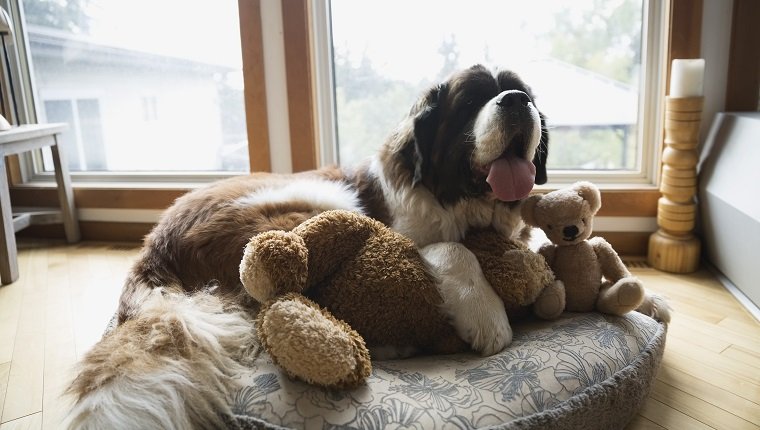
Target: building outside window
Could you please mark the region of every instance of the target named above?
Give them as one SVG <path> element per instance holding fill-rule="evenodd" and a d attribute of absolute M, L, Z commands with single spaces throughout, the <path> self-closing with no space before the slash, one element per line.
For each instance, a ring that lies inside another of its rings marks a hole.
<path fill-rule="evenodd" d="M 67 133 L 65 146 L 72 171 L 115 172 L 245 171 L 248 165 L 247 142 L 243 101 L 242 65 L 236 0 L 223 0 L 212 2 L 193 0 L 133 0 L 128 2 L 113 0 L 22 0 L 30 55 L 38 120 L 47 122 L 64 121 L 70 123 L 71 133 Z M 45 162 L 46 169 L 53 167 Z"/>

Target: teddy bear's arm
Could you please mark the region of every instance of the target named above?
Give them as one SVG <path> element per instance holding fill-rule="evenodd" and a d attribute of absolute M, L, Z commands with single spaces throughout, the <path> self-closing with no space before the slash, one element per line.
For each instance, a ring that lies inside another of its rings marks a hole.
<path fill-rule="evenodd" d="M 556 246 L 552 243 L 545 243 L 539 248 L 538 253 L 542 255 L 546 261 L 549 266 L 553 265 L 554 261 Z"/>
<path fill-rule="evenodd" d="M 595 237 L 588 240 L 589 244 L 591 244 L 599 260 L 602 271 L 602 275 L 607 279 L 614 282 L 626 277 L 630 277 L 631 274 L 626 267 L 617 253 L 607 241 L 601 237 Z"/>

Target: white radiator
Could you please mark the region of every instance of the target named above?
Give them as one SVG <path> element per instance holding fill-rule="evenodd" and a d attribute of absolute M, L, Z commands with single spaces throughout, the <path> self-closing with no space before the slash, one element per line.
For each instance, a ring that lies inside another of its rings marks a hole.
<path fill-rule="evenodd" d="M 704 241 L 705 257 L 716 267 L 757 306 L 760 306 L 760 112 L 717 114 L 703 149 L 699 167 L 699 181 L 700 229 Z"/>

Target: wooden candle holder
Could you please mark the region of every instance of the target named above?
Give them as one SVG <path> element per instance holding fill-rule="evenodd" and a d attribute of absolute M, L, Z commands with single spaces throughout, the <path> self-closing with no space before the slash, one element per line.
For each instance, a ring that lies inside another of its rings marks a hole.
<path fill-rule="evenodd" d="M 667 97 L 665 119 L 665 147 L 662 157 L 663 166 L 660 184 L 660 190 L 663 195 L 658 201 L 657 222 L 660 229 L 649 237 L 648 262 L 654 267 L 664 271 L 676 273 L 689 273 L 698 270 L 700 257 L 700 240 L 693 234 L 697 209 L 694 197 L 697 192 L 697 175 L 696 168 L 698 160 L 697 148 L 703 103 L 703 97 L 689 97 L 679 98 Z"/>

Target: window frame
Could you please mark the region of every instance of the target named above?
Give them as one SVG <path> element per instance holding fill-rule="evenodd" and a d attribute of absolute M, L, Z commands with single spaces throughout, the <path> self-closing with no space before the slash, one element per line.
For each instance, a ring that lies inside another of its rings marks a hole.
<path fill-rule="evenodd" d="M 155 221 L 143 220 L 124 221 L 132 217 L 123 214 L 118 217 L 99 215 L 103 208 L 113 214 L 137 210 L 162 210 L 187 191 L 217 178 L 201 178 L 195 173 L 188 182 L 179 182 L 172 178 L 142 178 L 132 175 L 117 182 L 74 181 L 73 186 L 77 206 L 80 210 L 80 226 L 84 240 L 139 241 L 149 232 Z M 278 137 L 270 133 L 269 117 L 294 115 L 285 106 L 277 111 L 267 105 L 267 88 L 272 77 L 269 68 L 264 79 L 264 62 L 270 62 L 270 52 L 265 57 L 262 33 L 268 32 L 262 24 L 262 9 L 275 7 L 281 9 L 275 17 L 268 11 L 265 15 L 266 20 L 293 20 L 291 9 L 308 7 L 312 18 L 314 3 L 326 0 L 238 0 L 241 25 L 245 85 L 246 115 L 248 122 L 249 150 L 252 171 L 271 171 L 274 154 L 282 143 Z M 702 0 L 662 0 L 668 13 L 666 21 L 668 39 L 667 64 L 674 58 L 695 58 L 700 56 L 702 15 Z M 634 217 L 643 222 L 652 221 L 656 215 L 657 199 L 661 196 L 656 187 L 644 184 L 614 185 L 600 184 L 604 205 L 598 215 L 602 217 Z M 7 159 L 12 185 L 10 191 L 13 204 L 20 206 L 56 206 L 57 200 L 54 180 L 22 183 L 18 159 L 12 156 Z M 621 254 L 645 255 L 650 232 L 625 225 L 613 231 L 601 232 Z M 48 237 L 63 237 L 63 231 L 52 226 L 34 226 L 20 234 Z M 315 119 L 316 139 L 322 139 L 325 133 L 318 127 L 316 107 L 310 105 L 313 111 L 296 113 Z M 746 46 L 737 48 L 735 53 L 732 45 L 731 55 L 756 56 L 756 51 Z M 279 39 L 289 45 L 291 38 L 287 28 L 280 27 Z M 19 18 L 7 4 L 15 0 L 0 0 L 17 23 Z M 298 98 L 289 93 L 285 97 L 287 103 L 304 103 L 303 99 Z M 295 151 L 307 142 L 301 142 L 288 145 Z M 660 158 L 661 146 L 654 149 L 654 156 Z M 757 83 L 751 86 L 746 82 L 747 88 L 757 92 Z M 315 162 L 313 167 L 326 164 L 320 154 L 320 163 Z M 273 79 L 286 80 L 284 74 Z M 308 144 L 313 148 L 319 140 Z M 304 72 L 318 74 L 310 69 Z M 304 74 L 297 79 L 307 79 Z M 270 155 L 270 139 L 273 147 Z"/>
<path fill-rule="evenodd" d="M 638 143 L 640 147 L 638 169 L 633 171 L 569 170 L 552 170 L 548 184 L 540 188 L 551 188 L 581 180 L 589 180 L 607 188 L 653 188 L 657 185 L 662 141 L 662 118 L 664 110 L 665 76 L 668 69 L 668 52 L 670 13 L 670 0 L 645 0 L 642 23 L 642 68 L 644 72 L 639 87 L 639 120 L 637 126 Z M 312 32 L 314 36 L 312 50 L 320 55 L 314 55 L 313 66 L 315 70 L 315 87 L 317 103 L 315 107 L 319 133 L 320 160 L 322 165 L 339 164 L 336 109 L 330 17 L 330 0 L 312 2 Z"/>
<path fill-rule="evenodd" d="M 639 155 L 639 171 L 622 172 L 591 170 L 575 171 L 553 170 L 548 187 L 558 186 L 581 178 L 594 181 L 604 187 L 621 188 L 641 188 L 653 187 L 657 184 L 662 140 L 661 127 L 668 58 L 668 32 L 670 1 L 646 0 L 643 24 L 646 43 L 642 46 L 643 78 L 640 86 L 638 135 L 641 148 Z M 332 68 L 332 44 L 330 38 L 330 0 L 302 2 L 308 10 L 311 37 L 309 43 L 313 87 L 312 118 L 302 113 L 294 115 L 298 118 L 313 119 L 312 152 L 314 158 L 313 167 L 339 163 L 337 147 L 337 125 Z M 71 172 L 74 183 L 134 183 L 138 185 L 148 183 L 202 183 L 245 173 L 246 172 Z M 250 171 L 271 170 L 270 160 L 261 160 L 269 155 L 266 108 L 251 107 L 252 99 L 265 103 L 265 91 L 260 88 L 248 90 L 250 80 L 246 78 L 246 115 L 248 119 Z M 24 83 L 25 112 L 31 123 L 36 117 L 33 92 L 34 76 L 28 57 L 28 43 L 21 19 L 23 12 L 20 6 L 21 0 L 0 0 L 12 13 L 18 29 L 16 33 L 20 67 L 29 71 Z M 52 173 L 43 171 L 42 156 L 20 157 L 20 182 L 52 182 Z M 260 0 L 239 0 L 239 12 L 241 16 L 241 38 L 243 42 L 252 36 L 250 28 L 243 28 L 243 15 L 254 13 L 259 24 L 258 33 L 260 38 Z M 263 60 L 264 54 L 243 45 L 244 68 L 252 68 L 252 63 L 262 64 L 251 57 L 258 57 Z M 298 163 L 291 159 L 295 171 L 310 168 L 310 159 Z M 264 131 L 256 131 L 251 123 L 260 123 L 265 120 Z M 263 69 L 255 78 L 263 80 Z M 283 19 L 287 25 L 288 20 L 283 7 Z M 303 148 L 308 146 L 299 141 L 296 146 Z M 287 79 L 290 92 L 293 79 Z M 252 127 L 259 136 L 251 136 Z M 293 127 L 291 118 L 291 130 L 304 127 Z M 303 25 L 309 29 L 309 21 Z M 297 56 L 290 54 L 291 61 Z M 249 18 L 248 23 L 257 22 Z"/>

